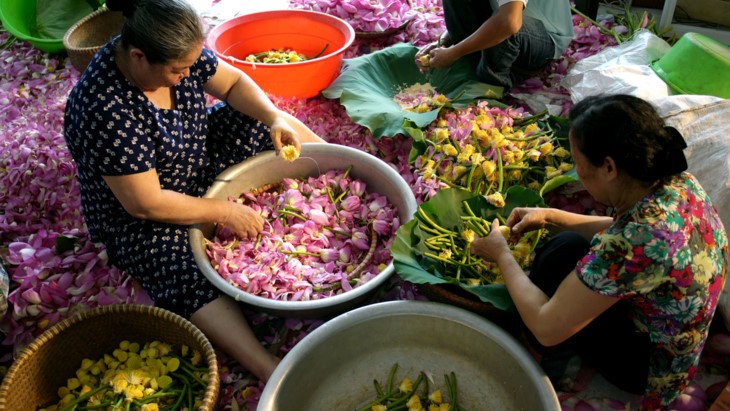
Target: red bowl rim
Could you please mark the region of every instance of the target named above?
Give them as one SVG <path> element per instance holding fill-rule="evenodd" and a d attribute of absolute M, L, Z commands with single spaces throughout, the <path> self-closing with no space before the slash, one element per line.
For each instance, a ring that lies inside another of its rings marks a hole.
<path fill-rule="evenodd" d="M 235 17 L 225 21 L 211 29 L 206 37 L 205 43 L 205 47 L 211 49 L 219 58 L 224 60 L 231 64 L 241 64 L 252 68 L 256 66 L 263 66 L 269 69 L 283 69 L 287 67 L 315 64 L 320 61 L 329 58 L 340 55 L 351 46 L 355 38 L 355 32 L 352 26 L 345 21 L 339 18 L 325 13 L 308 10 L 289 9 L 285 10 L 274 10 L 250 13 Z M 230 28 L 241 24 L 241 20 L 248 21 L 255 21 L 264 20 L 272 18 L 283 18 L 296 15 L 304 15 L 316 20 L 329 20 L 345 34 L 345 44 L 336 51 L 317 58 L 299 62 L 283 64 L 255 63 L 249 62 L 219 53 L 213 46 L 221 34 Z"/>

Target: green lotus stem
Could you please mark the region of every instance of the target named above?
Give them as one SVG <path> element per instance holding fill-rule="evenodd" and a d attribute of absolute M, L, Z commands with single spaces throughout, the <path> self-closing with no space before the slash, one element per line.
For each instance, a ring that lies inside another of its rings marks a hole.
<path fill-rule="evenodd" d="M 482 226 L 480 221 L 477 221 L 470 217 L 461 217 L 467 219 L 463 221 L 467 224 L 467 225 L 481 237 L 488 235 L 489 231 L 489 230 L 484 229 L 486 228 Z"/>
<path fill-rule="evenodd" d="M 432 238 L 425 239 L 424 243 L 433 245 L 446 244 L 450 245 L 453 244 L 453 243 L 450 238 Z"/>
<path fill-rule="evenodd" d="M 376 395 L 379 397 L 383 395 L 384 393 L 381 386 L 380 385 L 376 379 L 373 380 L 373 381 L 376 392 Z"/>
<path fill-rule="evenodd" d="M 392 391 L 393 387 L 393 380 L 398 367 L 398 363 L 394 363 L 390 370 L 386 386 L 388 391 Z"/>
<path fill-rule="evenodd" d="M 191 377 L 193 378 L 195 382 L 196 382 L 203 387 L 207 385 L 206 381 L 203 381 L 194 371 L 190 370 L 186 367 L 181 367 L 182 370 Z"/>
<path fill-rule="evenodd" d="M 447 264 L 455 265 L 459 264 L 457 262 L 449 259 L 445 259 L 439 256 L 432 253 L 426 252 L 425 251 L 424 255 L 435 260 L 440 261 Z"/>
<path fill-rule="evenodd" d="M 287 255 L 294 256 L 305 256 L 316 257 L 320 257 L 320 254 L 304 251 L 288 251 L 279 249 L 279 253 L 280 252 Z"/>
<path fill-rule="evenodd" d="M 505 168 L 503 169 L 510 170 L 531 170 L 535 167 L 533 166 L 520 166 L 512 165 L 508 165 L 503 167 Z"/>
<path fill-rule="evenodd" d="M 322 55 L 327 48 L 328 48 L 329 44 L 330 43 L 326 43 L 324 47 L 316 54 L 310 59 L 314 59 Z"/>
<path fill-rule="evenodd" d="M 407 392 L 406 395 L 404 395 L 395 401 L 387 405 L 387 409 L 392 411 L 394 410 L 398 410 L 398 407 L 405 404 L 410 397 Z M 424 379 L 424 375 L 422 371 L 413 384 L 413 389 L 411 392 L 415 395 L 419 386 Z"/>
<path fill-rule="evenodd" d="M 456 411 L 458 406 L 457 393 L 457 384 L 454 371 L 451 371 L 449 379 L 449 375 L 445 374 L 444 377 L 445 378 L 449 393 L 451 409 Z"/>
<path fill-rule="evenodd" d="M 327 193 L 328 197 L 333 204 L 335 203 L 334 195 L 332 190 L 331 187 L 327 186 Z"/>
<path fill-rule="evenodd" d="M 442 232 L 424 225 L 423 224 L 419 224 L 419 228 L 428 233 L 436 235 L 441 234 L 442 234 Z"/>
<path fill-rule="evenodd" d="M 300 214 L 304 213 L 303 212 L 302 210 L 296 207 L 294 207 L 290 205 L 285 205 L 281 208 L 283 209 L 292 212 Z"/>
<path fill-rule="evenodd" d="M 469 216 L 470 217 L 474 218 L 478 218 L 473 211 L 467 201 L 463 201 L 462 203 Z"/>
<path fill-rule="evenodd" d="M 469 215 L 470 219 L 475 219 L 484 232 L 483 236 L 489 233 L 491 229 L 491 225 L 487 225 L 488 222 L 482 218 L 475 215 L 475 214 L 469 205 L 468 202 L 464 201 L 462 203 L 464 207 Z"/>
<path fill-rule="evenodd" d="M 549 110 L 545 109 L 533 115 L 527 117 L 516 119 L 513 121 L 513 125 L 521 126 L 530 124 L 537 120 L 538 119 L 543 117 L 548 114 L 548 111 Z"/>
<path fill-rule="evenodd" d="M 169 374 L 175 377 L 182 382 L 182 385 L 180 393 L 176 400 L 171 406 L 165 409 L 172 410 L 179 410 L 181 407 L 186 397 L 188 391 L 192 389 L 188 380 L 185 376 L 179 373 L 175 372 Z"/>
<path fill-rule="evenodd" d="M 276 211 L 280 214 L 290 216 L 299 219 L 303 221 L 307 221 L 308 219 L 302 215 L 285 209 L 279 209 Z"/>
<path fill-rule="evenodd" d="M 396 390 L 392 390 L 378 397 L 374 400 L 368 403 L 364 406 L 359 409 L 359 411 L 370 411 L 372 407 L 376 405 L 380 405 L 382 402 L 387 400 L 394 395 L 398 393 L 398 391 Z"/>
<path fill-rule="evenodd" d="M 606 28 L 606 27 L 600 24 L 575 8 L 571 6 L 571 11 L 574 13 L 579 15 L 597 27 L 599 31 L 603 34 L 611 36 L 616 40 L 617 44 L 621 44 L 623 42 L 618 35 L 614 30 Z"/>
<path fill-rule="evenodd" d="M 112 400 L 108 400 L 94 405 L 89 405 L 85 407 L 85 410 L 105 409 L 112 404 Z"/>
<path fill-rule="evenodd" d="M 446 239 L 449 239 L 454 237 L 455 235 L 455 233 L 446 233 L 442 234 L 439 234 L 432 237 L 430 237 L 426 240 Z"/>
<path fill-rule="evenodd" d="M 341 177 L 341 179 L 343 179 L 347 178 L 352 169 L 352 165 L 350 165 L 345 171 Z"/>
<path fill-rule="evenodd" d="M 259 233 L 257 236 L 254 246 L 254 250 L 258 249 L 258 247 L 262 239 L 262 235 Z"/>
<path fill-rule="evenodd" d="M 543 136 L 551 134 L 551 131 L 542 131 L 526 137 L 521 138 L 507 137 L 505 136 L 504 138 L 509 141 L 515 141 L 522 142 L 531 141 Z"/>
<path fill-rule="evenodd" d="M 453 234 L 453 231 L 448 230 L 440 226 L 433 221 L 426 213 L 422 208 L 423 207 L 418 207 L 418 212 L 422 219 L 424 220 L 433 227 L 433 228 L 442 233 Z"/>
<path fill-rule="evenodd" d="M 494 151 L 496 151 L 498 160 L 498 177 L 499 175 L 498 187 L 497 191 L 502 194 L 503 190 L 504 177 L 503 162 L 501 152 L 499 148 L 498 148 Z"/>
<path fill-rule="evenodd" d="M 439 251 L 443 250 L 445 244 L 437 244 L 426 242 L 425 244 L 427 248 L 428 248 L 434 251 Z"/>
<path fill-rule="evenodd" d="M 169 396 L 177 395 L 178 393 L 176 390 L 170 391 L 163 390 L 147 396 L 133 401 L 136 405 L 142 405 L 148 403 L 153 400 Z M 88 406 L 87 409 L 91 409 Z"/>
<path fill-rule="evenodd" d="M 465 189 L 465 187 L 461 186 L 450 181 L 440 176 L 436 176 L 437 179 L 441 182 L 445 184 L 451 188 L 456 188 Z"/>
<path fill-rule="evenodd" d="M 459 265 L 458 264 L 456 276 L 457 280 L 460 280 L 461 274 L 461 270 L 463 265 L 466 264 L 468 256 L 471 252 L 465 248 L 463 254 L 462 253 L 462 258 Z"/>
<path fill-rule="evenodd" d="M 76 408 L 81 402 L 85 401 L 89 398 L 103 389 L 108 387 L 101 385 L 84 394 L 78 396 L 74 401 L 59 409 L 59 411 L 69 411 Z"/>
<path fill-rule="evenodd" d="M 467 179 L 466 186 L 469 191 L 471 191 L 471 187 L 473 176 L 475 172 L 477 166 L 476 164 L 472 164 Z"/>
<path fill-rule="evenodd" d="M 332 282 L 328 287 L 312 287 L 313 291 L 318 292 L 325 292 L 330 291 L 336 289 L 341 289 L 342 287 L 342 281 Z M 348 280 L 348 283 L 352 286 L 354 286 L 357 282 L 357 280 Z"/>
<path fill-rule="evenodd" d="M 193 394 L 192 389 L 189 389 L 187 394 L 188 406 L 187 410 L 193 410 L 194 402 Z"/>

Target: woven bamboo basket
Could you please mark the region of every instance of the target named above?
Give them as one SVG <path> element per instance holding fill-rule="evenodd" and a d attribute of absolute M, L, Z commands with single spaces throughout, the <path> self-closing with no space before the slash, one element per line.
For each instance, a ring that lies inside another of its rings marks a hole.
<path fill-rule="evenodd" d="M 83 358 L 100 358 L 106 353 L 110 353 L 124 340 L 142 343 L 158 340 L 176 346 L 185 345 L 201 353 L 208 365 L 208 384 L 200 410 L 211 411 L 215 409 L 218 397 L 220 384 L 216 357 L 213 347 L 201 331 L 185 318 L 156 306 L 134 305 L 113 305 L 96 308 L 64 320 L 45 331 L 24 350 L 11 366 L 0 387 L 0 410 L 15 411 L 27 410 L 31 411 L 58 402 L 57 389 L 66 384 L 67 379 L 73 377 Z"/>
<path fill-rule="evenodd" d="M 99 49 L 116 35 L 120 33 L 122 25 L 126 19 L 121 12 L 111 11 L 104 7 L 102 7 L 75 23 L 65 34 L 63 38 L 63 44 L 71 62 L 74 67 L 82 73 L 94 55 Z"/>

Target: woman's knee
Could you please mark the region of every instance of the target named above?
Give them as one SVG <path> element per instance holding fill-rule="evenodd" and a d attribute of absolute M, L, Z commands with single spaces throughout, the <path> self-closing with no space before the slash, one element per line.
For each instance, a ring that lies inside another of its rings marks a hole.
<path fill-rule="evenodd" d="M 546 294 L 552 295 L 562 281 L 569 273 L 573 271 L 579 259 L 586 255 L 590 247 L 590 243 L 582 236 L 574 232 L 562 232 L 555 235 L 537 251 L 530 273 L 530 277 L 533 283 L 543 290 Z"/>

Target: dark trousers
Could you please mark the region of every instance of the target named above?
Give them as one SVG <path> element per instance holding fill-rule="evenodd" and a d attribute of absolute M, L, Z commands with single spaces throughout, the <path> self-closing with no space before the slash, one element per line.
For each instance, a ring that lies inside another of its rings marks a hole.
<path fill-rule="evenodd" d="M 590 366 L 597 370 L 610 382 L 623 390 L 637 394 L 643 394 L 647 385 L 650 342 L 647 334 L 637 330 L 630 317 L 630 305 L 624 301 L 619 301 L 576 334 L 558 346 L 558 348 L 573 349 Z M 556 235 L 537 252 L 530 275 L 531 281 L 549 296 L 553 296 L 559 285 L 567 275 L 573 271 L 578 260 L 587 254 L 589 247 L 589 241 L 574 232 L 564 232 Z M 554 349 L 541 346 L 528 330 L 525 330 L 526 336 L 535 349 L 543 354 Z"/>
<path fill-rule="evenodd" d="M 519 32 L 497 45 L 465 57 L 473 60 L 478 78 L 485 83 L 501 86 L 509 89 L 519 77 L 515 72 L 528 72 L 543 67 L 553 59 L 555 46 L 541 21 L 527 16 L 523 16 L 523 23 Z M 454 45 L 473 33 L 493 14 L 489 1 L 485 0 L 443 0 L 444 17 L 447 30 Z"/>

